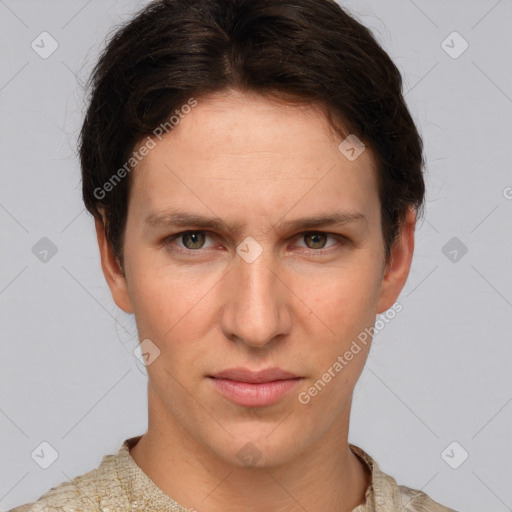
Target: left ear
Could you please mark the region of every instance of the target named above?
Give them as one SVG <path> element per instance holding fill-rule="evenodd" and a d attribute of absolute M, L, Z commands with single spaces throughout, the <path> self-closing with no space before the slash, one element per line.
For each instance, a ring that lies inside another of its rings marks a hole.
<path fill-rule="evenodd" d="M 391 248 L 391 255 L 389 263 L 386 266 L 382 282 L 380 296 L 377 313 L 379 314 L 390 308 L 396 301 L 405 284 L 410 270 L 414 248 L 414 239 L 416 220 L 416 211 L 412 208 L 408 208 L 403 224 L 400 227 L 400 234 L 398 238 Z"/>

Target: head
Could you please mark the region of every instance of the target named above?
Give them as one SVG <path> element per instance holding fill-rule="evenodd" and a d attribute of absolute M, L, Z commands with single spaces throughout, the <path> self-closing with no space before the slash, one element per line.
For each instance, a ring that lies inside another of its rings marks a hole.
<path fill-rule="evenodd" d="M 150 339 L 160 354 L 148 367 L 151 406 L 161 421 L 183 427 L 194 443 L 235 464 L 242 464 L 239 453 L 248 442 L 256 445 L 263 464 L 279 464 L 311 449 L 325 434 L 348 420 L 353 389 L 366 361 L 370 343 L 360 343 L 346 365 L 339 360 L 380 314 L 393 306 L 408 276 L 413 250 L 415 222 L 422 209 L 424 193 L 422 142 L 402 97 L 400 72 L 368 30 L 330 0 L 166 0 L 153 2 L 114 34 L 92 74 L 90 103 L 79 139 L 84 202 L 95 218 L 104 274 L 117 306 L 135 316 L 140 340 Z M 223 396 L 211 383 L 219 372 L 236 366 L 259 370 L 277 366 L 300 377 L 292 391 L 268 406 L 242 406 Z M 320 378 L 324 383 L 311 400 L 299 400 Z M 329 216 L 338 218 L 321 224 L 312 221 Z"/>

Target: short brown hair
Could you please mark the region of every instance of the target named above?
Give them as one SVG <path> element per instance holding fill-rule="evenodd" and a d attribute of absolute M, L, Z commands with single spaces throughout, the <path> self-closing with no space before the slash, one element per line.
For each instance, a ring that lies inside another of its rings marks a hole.
<path fill-rule="evenodd" d="M 106 191 L 105 185 L 128 162 L 131 154 L 143 138 L 149 135 L 192 97 L 198 99 L 211 93 L 229 89 L 252 91 L 301 103 L 313 102 L 322 106 L 333 128 L 343 136 L 354 134 L 374 151 L 378 166 L 378 183 L 386 263 L 408 206 L 422 213 L 425 190 L 423 175 L 423 144 L 402 95 L 402 79 L 399 71 L 368 29 L 343 10 L 334 0 L 158 0 L 150 3 L 114 33 L 100 57 L 90 77 L 90 99 L 79 140 L 84 203 L 89 212 L 100 220 L 104 211 L 107 237 L 123 268 L 123 245 L 131 174 L 126 172 Z"/>

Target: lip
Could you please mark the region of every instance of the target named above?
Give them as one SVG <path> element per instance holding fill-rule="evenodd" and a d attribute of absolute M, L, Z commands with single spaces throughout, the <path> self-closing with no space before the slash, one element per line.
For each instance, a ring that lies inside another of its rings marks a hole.
<path fill-rule="evenodd" d="M 271 368 L 256 372 L 243 368 L 236 368 L 223 371 L 211 376 L 210 379 L 218 392 L 226 398 L 235 404 L 247 407 L 262 407 L 271 405 L 277 402 L 294 388 L 302 378 L 279 368 Z"/>
<path fill-rule="evenodd" d="M 252 371 L 246 368 L 241 367 L 239 368 L 234 368 L 225 370 L 211 376 L 214 378 L 225 379 L 242 382 L 251 383 L 260 383 L 271 382 L 279 380 L 285 380 L 298 378 L 300 377 L 277 367 L 270 368 L 259 371 Z"/>

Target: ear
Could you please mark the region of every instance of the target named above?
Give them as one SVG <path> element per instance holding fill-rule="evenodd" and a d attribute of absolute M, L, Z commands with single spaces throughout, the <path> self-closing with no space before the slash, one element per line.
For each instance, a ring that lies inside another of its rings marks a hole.
<path fill-rule="evenodd" d="M 120 309 L 127 313 L 133 313 L 133 309 L 130 300 L 127 287 L 126 277 L 106 235 L 105 231 L 104 216 L 103 221 L 100 219 L 95 219 L 95 225 L 101 260 L 101 265 L 103 273 L 111 292 L 113 300 Z"/>
<path fill-rule="evenodd" d="M 405 284 L 410 270 L 414 248 L 414 237 L 416 221 L 416 213 L 414 209 L 408 208 L 404 221 L 400 228 L 400 236 L 391 248 L 391 255 L 389 263 L 386 265 L 381 286 L 381 293 L 377 313 L 379 314 L 390 308 L 396 301 Z"/>

